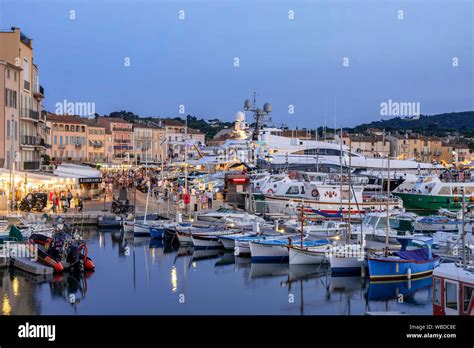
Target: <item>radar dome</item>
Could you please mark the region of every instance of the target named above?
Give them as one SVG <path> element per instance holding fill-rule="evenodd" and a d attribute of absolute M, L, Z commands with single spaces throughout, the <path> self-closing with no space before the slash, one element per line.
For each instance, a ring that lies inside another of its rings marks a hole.
<path fill-rule="evenodd" d="M 245 121 L 245 116 L 243 112 L 240 111 L 235 114 L 235 121 L 237 121 L 241 122 Z"/>

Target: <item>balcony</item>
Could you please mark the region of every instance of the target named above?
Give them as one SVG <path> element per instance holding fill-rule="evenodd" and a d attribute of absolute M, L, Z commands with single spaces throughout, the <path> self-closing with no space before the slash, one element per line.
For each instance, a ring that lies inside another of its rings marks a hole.
<path fill-rule="evenodd" d="M 131 140 L 127 139 L 114 139 L 114 143 L 119 144 L 127 144 L 131 143 Z"/>
<path fill-rule="evenodd" d="M 34 88 L 33 93 L 34 96 L 38 98 L 44 98 L 44 89 L 40 84 L 39 89 L 38 88 Z"/>
<path fill-rule="evenodd" d="M 40 168 L 40 161 L 25 161 L 24 163 L 23 161 L 23 166 L 24 170 L 39 170 Z"/>
<path fill-rule="evenodd" d="M 36 138 L 35 136 L 25 135 L 21 135 L 20 140 L 20 144 L 23 145 L 33 146 L 37 145 Z"/>
<path fill-rule="evenodd" d="M 116 126 L 112 127 L 113 132 L 114 131 L 125 132 L 130 132 L 132 131 L 131 127 L 121 127 Z"/>
<path fill-rule="evenodd" d="M 30 82 L 25 80 L 24 81 L 24 89 L 28 90 L 29 92 L 31 85 L 30 87 Z"/>
<path fill-rule="evenodd" d="M 82 146 L 82 144 L 77 143 L 76 145 L 75 143 L 75 148 L 81 148 Z"/>
<path fill-rule="evenodd" d="M 20 118 L 32 120 L 39 120 L 39 113 L 40 112 L 29 109 L 21 109 L 20 116 Z"/>
<path fill-rule="evenodd" d="M 51 148 L 51 145 L 46 143 L 45 139 L 41 138 L 42 137 L 37 137 L 36 140 L 36 146 L 40 146 L 46 148 Z"/>
<path fill-rule="evenodd" d="M 59 144 L 59 148 L 60 150 L 64 150 L 66 147 L 66 145 L 64 144 Z"/>

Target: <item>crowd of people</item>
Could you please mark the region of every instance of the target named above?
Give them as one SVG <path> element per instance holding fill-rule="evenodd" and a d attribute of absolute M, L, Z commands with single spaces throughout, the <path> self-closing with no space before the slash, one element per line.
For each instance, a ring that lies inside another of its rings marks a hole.
<path fill-rule="evenodd" d="M 471 181 L 471 170 L 469 169 L 463 170 L 451 169 L 447 169 L 439 175 L 440 180 L 444 181 L 445 182 L 466 182 Z"/>
<path fill-rule="evenodd" d="M 66 192 L 65 190 L 59 191 L 50 191 L 48 195 L 48 200 L 51 204 L 51 211 L 56 213 L 61 211 L 65 212 L 69 209 L 74 209 L 76 213 L 83 211 L 83 202 L 78 193 L 76 191 L 75 196 L 69 188 Z"/>
<path fill-rule="evenodd" d="M 209 189 L 200 189 L 195 185 L 188 185 L 187 190 L 183 179 L 173 179 L 165 178 L 161 179 L 161 172 L 152 170 L 139 169 L 137 170 L 126 170 L 111 172 L 104 172 L 102 179 L 103 190 L 110 194 L 116 189 L 137 189 L 143 192 L 147 192 L 150 187 L 150 194 L 157 200 L 172 201 L 179 204 L 186 211 L 212 209 L 215 197 L 213 191 Z"/>

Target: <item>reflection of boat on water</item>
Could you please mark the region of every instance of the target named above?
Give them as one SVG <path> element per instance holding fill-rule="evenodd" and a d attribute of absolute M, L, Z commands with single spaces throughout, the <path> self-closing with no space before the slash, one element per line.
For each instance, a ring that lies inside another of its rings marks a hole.
<path fill-rule="evenodd" d="M 355 291 L 363 289 L 363 285 L 362 280 L 360 276 L 331 276 L 330 287 L 330 292 L 337 292 L 346 293 Z"/>
<path fill-rule="evenodd" d="M 421 278 L 416 280 L 408 281 L 380 282 L 370 282 L 365 297 L 367 301 L 385 301 L 399 298 L 399 295 L 403 295 L 403 302 L 412 302 L 416 303 L 415 299 L 411 299 L 417 291 L 431 288 L 432 284 L 432 276 L 427 276 L 429 277 Z"/>
<path fill-rule="evenodd" d="M 299 280 L 307 280 L 319 277 L 327 274 L 329 269 L 328 265 L 322 265 L 318 266 L 307 264 L 296 264 L 292 265 L 289 265 L 289 273 L 288 282 L 291 282 Z"/>
<path fill-rule="evenodd" d="M 193 262 L 196 261 L 209 259 L 213 259 L 219 257 L 219 256 L 222 252 L 222 250 L 216 249 L 211 249 L 207 250 L 203 249 L 204 250 L 194 250 L 191 261 Z"/>
<path fill-rule="evenodd" d="M 162 239 L 151 238 L 149 242 L 149 248 L 159 248 L 163 247 L 164 244 Z"/>
<path fill-rule="evenodd" d="M 74 273 L 69 273 L 63 274 L 55 278 L 49 282 L 50 289 L 52 298 L 57 298 L 62 299 L 70 304 L 77 310 L 77 305 L 85 300 L 86 293 L 88 289 L 87 279 L 88 279 L 92 276 L 93 272 L 88 271 L 81 273 L 76 272 Z"/>
<path fill-rule="evenodd" d="M 270 277 L 287 276 L 289 272 L 289 264 L 273 263 L 252 263 L 250 269 L 250 273 L 249 277 L 252 279 L 259 278 Z"/>
<path fill-rule="evenodd" d="M 26 272 L 20 269 L 11 267 L 9 269 L 8 268 L 10 277 L 14 277 L 17 276 L 23 278 L 24 280 L 38 284 L 51 281 L 57 278 L 62 276 L 58 273 L 54 274 L 53 273 L 47 274 L 33 274 L 29 272 Z"/>
<path fill-rule="evenodd" d="M 215 266 L 222 266 L 234 264 L 235 260 L 235 256 L 233 253 L 229 252 L 224 252 L 220 260 L 216 262 Z"/>
<path fill-rule="evenodd" d="M 132 245 L 137 246 L 150 245 L 151 238 L 149 237 L 134 237 L 134 238 L 129 240 L 129 243 Z"/>

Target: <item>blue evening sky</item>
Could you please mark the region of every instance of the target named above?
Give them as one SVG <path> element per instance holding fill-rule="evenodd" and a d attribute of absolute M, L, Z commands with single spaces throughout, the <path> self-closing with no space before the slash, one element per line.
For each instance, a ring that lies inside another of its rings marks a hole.
<path fill-rule="evenodd" d="M 420 102 L 422 114 L 474 110 L 473 3 L 468 0 L 395 1 L 389 0 L 359 1 L 279 0 L 155 0 L 75 0 L 0 0 L 0 28 L 20 27 L 33 41 L 36 62 L 40 69 L 40 80 L 46 91 L 45 108 L 54 112 L 55 103 L 65 100 L 76 102 L 95 102 L 97 113 L 104 114 L 124 109 L 145 116 L 178 116 L 179 105 L 183 104 L 187 113 L 208 119 L 216 117 L 233 121 L 234 114 L 242 109 L 243 101 L 257 91 L 257 104 L 272 103 L 274 122 L 310 128 L 322 125 L 352 126 L 364 122 L 380 119 L 380 103 L 385 101 Z M 458 58 L 459 67 L 452 67 L 453 56 Z M 240 67 L 234 67 L 234 57 L 240 58 Z M 349 67 L 343 67 L 343 57 L 349 58 Z M 179 20 L 179 10 L 184 10 L 185 20 Z M 287 113 L 289 104 L 294 105 L 294 114 Z M 129 68 L 123 65 L 128 56 L 131 62 Z M 75 11 L 75 20 L 70 19 L 70 9 Z M 398 19 L 399 10 L 403 10 L 404 20 Z M 294 11 L 294 20 L 289 19 L 289 11 Z"/>

